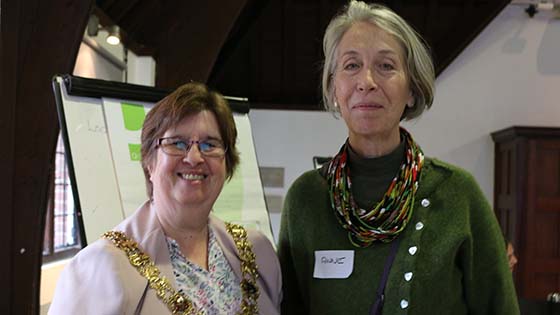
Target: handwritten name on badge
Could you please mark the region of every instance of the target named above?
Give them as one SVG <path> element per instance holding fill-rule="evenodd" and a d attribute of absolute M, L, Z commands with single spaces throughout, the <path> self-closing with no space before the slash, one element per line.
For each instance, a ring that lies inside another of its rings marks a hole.
<path fill-rule="evenodd" d="M 313 277 L 321 279 L 344 279 L 349 277 L 353 270 L 354 254 L 354 250 L 326 250 L 322 251 L 315 251 L 315 261 Z"/>

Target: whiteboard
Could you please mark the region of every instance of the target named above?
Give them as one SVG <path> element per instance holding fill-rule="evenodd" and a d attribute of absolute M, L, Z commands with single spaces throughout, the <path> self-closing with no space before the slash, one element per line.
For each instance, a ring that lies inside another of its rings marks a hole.
<path fill-rule="evenodd" d="M 154 106 L 155 102 L 165 95 L 164 91 L 152 88 L 107 81 L 67 76 L 55 76 L 53 81 L 63 139 L 65 144 L 70 176 L 78 220 L 82 230 L 81 237 L 84 246 L 115 226 L 148 199 L 146 193 L 145 180 L 139 157 L 141 126 L 146 113 Z M 231 180 L 227 182 L 214 206 L 213 213 L 223 220 L 241 224 L 261 231 L 274 244 L 269 216 L 265 200 L 255 152 L 249 117 L 246 110 L 239 112 L 234 111 L 234 118 L 238 132 L 237 147 L 240 153 L 240 164 Z M 240 101 L 230 101 L 230 105 L 235 110 L 234 105 Z"/>

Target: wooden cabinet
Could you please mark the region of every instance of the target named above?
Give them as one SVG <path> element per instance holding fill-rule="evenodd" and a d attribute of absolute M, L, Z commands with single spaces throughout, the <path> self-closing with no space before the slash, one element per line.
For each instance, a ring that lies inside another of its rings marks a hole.
<path fill-rule="evenodd" d="M 560 292 L 560 128 L 528 127 L 513 127 L 492 133 L 492 137 L 495 143 L 495 172 L 494 205 L 497 217 L 506 236 L 513 244 L 519 261 L 513 274 L 519 298 L 544 301 L 551 292 Z"/>

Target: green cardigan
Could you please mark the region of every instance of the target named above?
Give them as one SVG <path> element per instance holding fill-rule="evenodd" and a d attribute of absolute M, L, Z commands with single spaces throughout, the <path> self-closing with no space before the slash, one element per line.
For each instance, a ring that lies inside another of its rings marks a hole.
<path fill-rule="evenodd" d="M 472 314 L 513 315 L 520 313 L 511 274 L 508 267 L 503 237 L 493 212 L 474 179 L 470 174 L 458 168 L 434 159 L 426 158 L 414 206 L 414 213 L 407 227 L 400 236 L 401 242 L 387 282 L 383 314 Z M 355 315 L 368 314 L 370 306 L 375 300 L 375 293 L 391 244 L 375 243 L 367 248 L 356 248 L 350 244 L 347 233 L 338 222 L 330 205 L 327 183 L 316 169 L 305 173 L 295 181 L 286 196 L 282 217 L 278 249 L 283 276 L 283 293 L 282 314 L 350 314 Z M 313 277 L 314 267 L 314 253 L 318 250 L 354 250 L 353 272 L 345 279 L 318 279 Z"/>

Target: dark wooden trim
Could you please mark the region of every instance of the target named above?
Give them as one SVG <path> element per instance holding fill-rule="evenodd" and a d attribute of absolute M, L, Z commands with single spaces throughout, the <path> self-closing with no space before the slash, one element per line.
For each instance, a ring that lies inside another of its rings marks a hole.
<path fill-rule="evenodd" d="M 179 12 L 198 12 L 194 14 L 188 14 L 189 18 L 177 19 L 159 36 L 157 53 L 154 57 L 156 61 L 156 86 L 173 89 L 189 81 L 207 82 L 219 52 L 223 46 L 240 13 L 245 6 L 246 0 L 231 0 L 227 1 L 215 0 L 208 0 L 204 1 L 184 1 L 176 2 L 172 9 Z"/>
<path fill-rule="evenodd" d="M 495 208 L 500 214 L 498 219 L 508 238 L 514 246 L 518 262 L 513 274 L 518 296 L 522 299 L 545 300 L 549 290 L 556 290 L 555 285 L 549 280 L 558 278 L 558 263 L 556 247 L 558 240 L 555 229 L 558 224 L 558 216 L 552 215 L 558 208 L 560 197 L 557 178 L 560 147 L 560 128 L 515 126 L 492 133 L 496 148 L 495 171 L 495 188 L 494 192 Z"/>
<path fill-rule="evenodd" d="M 263 10 L 271 0 L 248 0 L 238 17 L 231 30 L 226 41 L 219 52 L 208 80 L 208 85 L 213 86 L 222 73 L 224 64 L 227 62 L 239 44 L 250 29 L 253 26 Z"/>
<path fill-rule="evenodd" d="M 0 109 L 2 113 L 0 117 L 0 141 L 2 145 L 0 156 L 0 200 L 2 200 L 2 220 L 0 220 L 0 246 L 4 254 L 0 262 L 0 284 L 1 288 L 0 301 L 0 314 L 14 314 L 12 300 L 15 294 L 12 290 L 14 278 L 12 256 L 16 254 L 13 237 L 14 217 L 14 208 L 13 183 L 15 171 L 13 167 L 15 163 L 15 142 L 16 138 L 15 125 L 15 118 L 17 94 L 18 69 L 16 65 L 19 53 L 18 36 L 19 11 L 22 5 L 20 0 L 0 0 L 0 100 Z"/>
<path fill-rule="evenodd" d="M 528 136 L 535 137 L 560 137 L 560 127 L 522 126 L 513 126 L 491 133 L 492 139 L 496 142 L 501 142 L 518 137 L 524 137 Z"/>
<path fill-rule="evenodd" d="M 56 113 L 50 82 L 53 75 L 72 71 L 84 31 L 92 1 L 1 0 L 0 21 L 1 44 L 0 61 L 1 110 L 0 137 L 3 148 L 0 157 L 0 192 L 3 203 L 0 228 L 2 247 L 6 254 L 0 263 L 1 274 L 0 283 L 2 293 L 0 300 L 0 314 L 39 314 L 40 269 L 42 257 L 43 227 L 47 203 L 49 176 L 58 133 Z"/>
<path fill-rule="evenodd" d="M 528 155 L 528 142 L 526 138 L 520 138 L 512 141 L 513 147 L 512 154 L 515 155 L 515 163 L 513 164 L 510 176 L 514 184 L 512 193 L 515 195 L 515 216 L 513 219 L 517 221 L 514 237 L 512 243 L 517 253 L 518 260 L 518 265 L 513 276 L 516 284 L 516 289 L 520 298 L 523 294 L 523 273 L 519 271 L 524 269 L 525 261 L 520 257 L 525 257 L 527 252 L 527 242 L 526 233 L 522 228 L 527 221 L 528 196 L 524 192 L 528 191 L 528 172 L 527 168 L 529 156 Z"/>
<path fill-rule="evenodd" d="M 464 50 L 469 46 L 474 39 L 478 37 L 481 32 L 497 17 L 510 2 L 510 0 L 499 0 L 501 3 L 490 6 L 492 10 L 488 14 L 480 15 L 482 18 L 479 23 L 473 26 L 471 34 L 461 34 L 464 36 L 454 35 L 457 39 L 457 43 L 448 49 L 449 53 L 441 60 L 437 60 L 435 68 L 436 76 L 439 76 L 457 57 Z M 470 5 L 469 1 L 468 5 Z"/>

